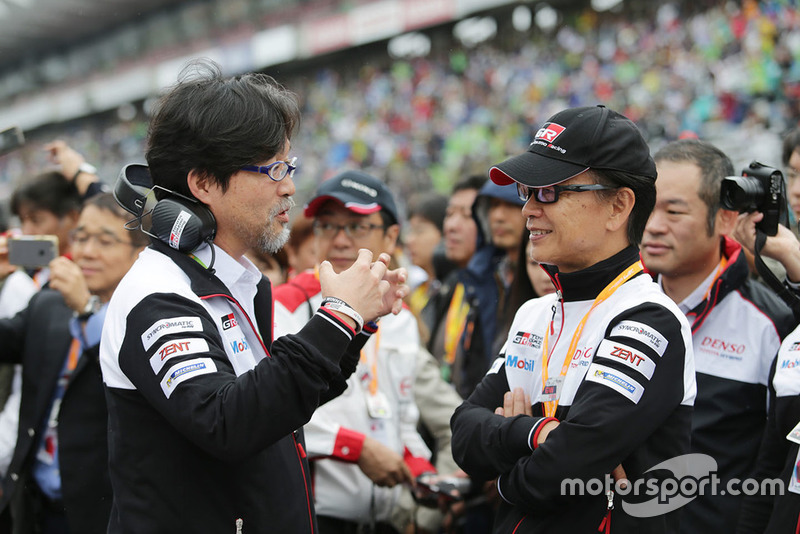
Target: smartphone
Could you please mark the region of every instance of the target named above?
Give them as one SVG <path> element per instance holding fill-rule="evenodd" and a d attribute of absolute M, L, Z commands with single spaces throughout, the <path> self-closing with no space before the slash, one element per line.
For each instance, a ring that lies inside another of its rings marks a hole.
<path fill-rule="evenodd" d="M 0 157 L 21 147 L 25 141 L 22 130 L 18 126 L 14 126 L 1 131 L 0 132 Z"/>
<path fill-rule="evenodd" d="M 10 264 L 25 267 L 43 267 L 49 264 L 58 254 L 58 237 L 54 235 L 30 235 L 13 237 L 8 240 L 8 260 Z"/>

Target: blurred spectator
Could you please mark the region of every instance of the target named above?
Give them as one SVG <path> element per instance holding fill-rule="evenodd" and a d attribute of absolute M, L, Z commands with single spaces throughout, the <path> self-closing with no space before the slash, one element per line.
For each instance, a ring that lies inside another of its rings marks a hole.
<path fill-rule="evenodd" d="M 436 270 L 434 258 L 436 251 L 442 240 L 444 219 L 448 203 L 448 197 L 434 193 L 430 193 L 423 196 L 418 196 L 415 201 L 410 203 L 408 211 L 408 226 L 404 234 L 405 248 L 412 266 L 409 270 L 409 284 L 412 290 L 406 300 L 412 312 L 418 317 L 431 295 L 437 291 L 440 285 L 439 274 Z"/>
<path fill-rule="evenodd" d="M 464 399 L 468 396 L 488 369 L 496 353 L 493 352 L 499 314 L 504 310 L 503 300 L 507 294 L 518 256 L 518 249 L 525 222 L 519 211 L 522 203 L 514 187 L 502 186 L 484 180 L 469 211 L 476 222 L 475 250 L 464 267 L 453 272 L 442 285 L 441 292 L 429 301 L 430 310 L 424 312 L 426 319 L 431 321 L 433 335 L 430 343 L 431 351 L 440 361 L 443 377 L 452 384 Z M 452 220 L 449 216 L 445 222 L 446 240 L 450 235 L 448 231 Z M 459 236 L 465 239 L 467 234 L 462 226 Z M 466 189 L 459 192 L 461 196 L 466 196 L 470 190 Z M 455 192 L 451 198 L 451 207 L 457 198 Z"/>
<path fill-rule="evenodd" d="M 270 281 L 273 287 L 286 282 L 289 269 L 289 264 L 286 249 L 285 247 L 273 254 L 266 253 L 258 249 L 252 249 L 245 254 L 254 264 Z"/>
<path fill-rule="evenodd" d="M 291 222 L 291 233 L 288 241 L 284 248 L 287 255 L 288 267 L 287 279 L 290 279 L 299 274 L 309 269 L 314 269 L 318 263 L 315 239 L 312 226 L 312 220 L 306 217 L 301 213 Z"/>
<path fill-rule="evenodd" d="M 400 314 L 384 316 L 378 324 L 365 324 L 364 331 L 372 334 L 363 349 L 356 371 L 348 380 L 347 393 L 320 406 L 304 428 L 308 454 L 313 463 L 315 505 L 321 534 L 342 534 L 367 531 L 385 533 L 406 532 L 417 527 L 419 532 L 436 532 L 441 517 L 415 517 L 409 491 L 421 473 L 436 473 L 431 453 L 416 428 L 419 418 L 441 439 L 437 442 L 437 467 L 455 470 L 450 451 L 449 419 L 460 400 L 453 390 L 441 380 L 434 360 L 421 345 L 415 317 L 405 308 Z M 387 186 L 368 174 L 358 171 L 346 171 L 323 183 L 305 209 L 305 215 L 313 217 L 319 258 L 330 262 L 337 273 L 349 268 L 363 248 L 369 249 L 375 258 L 382 253 L 393 254 L 399 235 L 399 216 L 394 198 Z M 322 300 L 320 282 L 313 271 L 306 271 L 275 290 L 275 336 L 291 334 L 305 326 L 311 312 Z"/>
<path fill-rule="evenodd" d="M 791 228 L 796 235 L 798 231 L 797 225 L 800 217 L 800 128 L 795 128 L 784 136 L 782 147 L 782 163 L 785 170 L 785 176 L 787 184 L 787 190 L 790 213 Z"/>
<path fill-rule="evenodd" d="M 729 158 L 715 146 L 698 140 L 681 140 L 663 146 L 654 156 L 658 172 L 656 205 L 646 225 L 640 254 L 646 268 L 655 275 L 662 289 L 691 321 L 695 360 L 697 391 L 692 418 L 691 452 L 709 455 L 715 460 L 722 486 L 734 479 L 744 480 L 752 470 L 767 416 L 766 397 L 769 371 L 782 340 L 793 328 L 794 320 L 788 307 L 770 290 L 750 278 L 748 265 L 740 245 L 728 236 L 734 228 L 738 213 L 720 208 L 720 185 L 724 177 L 733 174 L 733 166 Z M 690 533 L 714 530 L 729 532 L 735 531 L 742 495 L 709 492 L 696 497 L 683 509 L 681 532 Z"/>
<path fill-rule="evenodd" d="M 0 500 L 0 511 L 10 505 L 16 532 L 66 533 L 106 533 L 112 499 L 108 470 L 107 419 L 106 401 L 98 359 L 98 347 L 107 304 L 116 286 L 148 241 L 144 234 L 123 229 L 129 215 L 117 205 L 111 194 L 105 193 L 89 199 L 81 212 L 72 236 L 73 260 L 62 256 L 51 261 L 49 286 L 34 295 L 28 307 L 13 318 L 0 321 L 0 360 L 22 363 L 23 371 L 19 431 L 15 450 Z"/>
<path fill-rule="evenodd" d="M 472 214 L 472 206 L 480 189 L 487 181 L 485 177 L 477 175 L 471 175 L 462 179 L 454 186 L 450 196 L 443 224 L 444 234 L 444 252 L 446 259 L 457 268 L 444 279 L 438 292 L 430 298 L 420 315 L 423 323 L 431 330 L 431 338 L 427 344 L 428 350 L 441 362 L 450 360 L 455 361 L 455 353 L 458 342 L 466 327 L 466 319 L 469 308 L 463 297 L 463 284 L 458 292 L 458 299 L 454 299 L 454 293 L 459 282 L 458 273 L 466 267 L 474 254 L 478 243 L 478 225 Z M 446 381 L 451 381 L 449 369 L 442 374 Z"/>

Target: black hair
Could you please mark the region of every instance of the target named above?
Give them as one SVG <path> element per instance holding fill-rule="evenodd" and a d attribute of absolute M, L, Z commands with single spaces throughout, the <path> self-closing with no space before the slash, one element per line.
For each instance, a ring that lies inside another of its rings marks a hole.
<path fill-rule="evenodd" d="M 457 182 L 452 188 L 451 195 L 462 190 L 473 189 L 479 191 L 487 181 L 487 177 L 483 175 L 468 175 Z"/>
<path fill-rule="evenodd" d="M 189 64 L 180 74 L 178 83 L 163 96 L 150 123 L 146 156 L 154 184 L 191 197 L 187 182 L 188 173 L 193 170 L 217 184 L 225 193 L 231 176 L 243 166 L 267 161 L 284 150 L 286 141 L 291 138 L 299 123 L 300 111 L 295 95 L 264 74 L 250 73 L 228 78 L 223 77 L 217 64 L 209 60 L 199 60 Z"/>
<path fill-rule="evenodd" d="M 121 207 L 116 201 L 111 192 L 103 192 L 92 196 L 84 202 L 83 209 L 89 206 L 94 206 L 100 209 L 111 212 L 115 216 L 125 221 L 131 220 L 131 214 Z M 134 230 L 129 230 L 131 244 L 137 247 L 143 247 L 149 245 L 149 237 L 138 228 Z M 125 224 L 124 221 L 121 226 Z"/>
<path fill-rule="evenodd" d="M 12 194 L 10 201 L 10 209 L 14 215 L 19 216 L 22 205 L 28 205 L 36 209 L 48 211 L 60 218 L 70 213 L 79 211 L 81 207 L 81 197 L 75 185 L 67 180 L 61 173 L 53 171 L 40 174 L 19 186 Z"/>
<path fill-rule="evenodd" d="M 443 195 L 435 193 L 427 193 L 423 196 L 416 197 L 410 205 L 407 219 L 417 216 L 430 222 L 441 232 L 443 231 L 443 224 L 449 200 L 449 198 Z"/>
<path fill-rule="evenodd" d="M 638 245 L 641 241 L 645 227 L 655 205 L 656 197 L 655 181 L 650 177 L 620 171 L 592 169 L 588 172 L 594 179 L 596 183 L 617 188 L 626 187 L 633 191 L 635 199 L 633 208 L 628 220 L 627 235 L 630 245 Z M 614 190 L 601 190 L 596 192 L 602 199 L 607 199 L 616 194 Z"/>
<path fill-rule="evenodd" d="M 791 130 L 784 136 L 782 144 L 782 162 L 785 168 L 789 165 L 789 161 L 793 152 L 796 150 L 800 151 L 800 126 Z"/>
<path fill-rule="evenodd" d="M 734 175 L 734 167 L 729 157 L 715 146 L 709 143 L 695 139 L 684 139 L 669 143 L 660 149 L 654 156 L 655 161 L 685 162 L 693 164 L 699 168 L 701 179 L 698 188 L 698 195 L 707 207 L 707 233 L 710 237 L 714 231 L 716 215 L 721 207 L 720 198 L 721 183 L 726 176 Z"/>

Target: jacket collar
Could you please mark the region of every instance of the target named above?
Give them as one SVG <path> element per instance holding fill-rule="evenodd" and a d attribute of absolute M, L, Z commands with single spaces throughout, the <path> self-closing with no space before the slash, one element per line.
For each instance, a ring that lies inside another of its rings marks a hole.
<path fill-rule="evenodd" d="M 634 246 L 630 245 L 616 254 L 585 269 L 569 273 L 560 273 L 557 267 L 552 265 L 543 265 L 561 294 L 565 302 L 573 301 L 592 300 L 610 283 L 622 272 L 639 259 L 639 250 Z"/>
<path fill-rule="evenodd" d="M 692 332 L 696 331 L 702 324 L 718 302 L 722 301 L 727 295 L 741 287 L 746 281 L 750 274 L 749 266 L 740 244 L 724 235 L 721 240 L 721 253 L 727 259 L 727 264 L 718 277 L 711 284 L 706 298 L 692 309 L 686 316 L 692 321 Z"/>

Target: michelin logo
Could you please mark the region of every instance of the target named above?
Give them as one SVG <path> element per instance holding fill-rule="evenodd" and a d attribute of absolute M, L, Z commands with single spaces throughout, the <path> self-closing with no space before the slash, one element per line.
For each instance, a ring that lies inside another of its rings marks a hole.
<path fill-rule="evenodd" d="M 184 317 L 178 317 L 162 319 L 154 323 L 141 335 L 141 338 L 145 351 L 149 350 L 159 339 L 165 335 L 178 332 L 202 331 L 202 326 L 200 317 L 194 316 L 195 317 L 188 316 Z"/>
<path fill-rule="evenodd" d="M 625 374 L 609 367 L 593 363 L 588 370 L 585 380 L 597 383 L 605 386 L 621 394 L 637 405 L 644 391 L 643 386 Z"/>
<path fill-rule="evenodd" d="M 185 381 L 198 376 L 218 371 L 214 362 L 211 358 L 199 358 L 197 359 L 181 362 L 170 368 L 161 381 L 161 388 L 167 398 L 169 398 L 177 386 Z"/>

